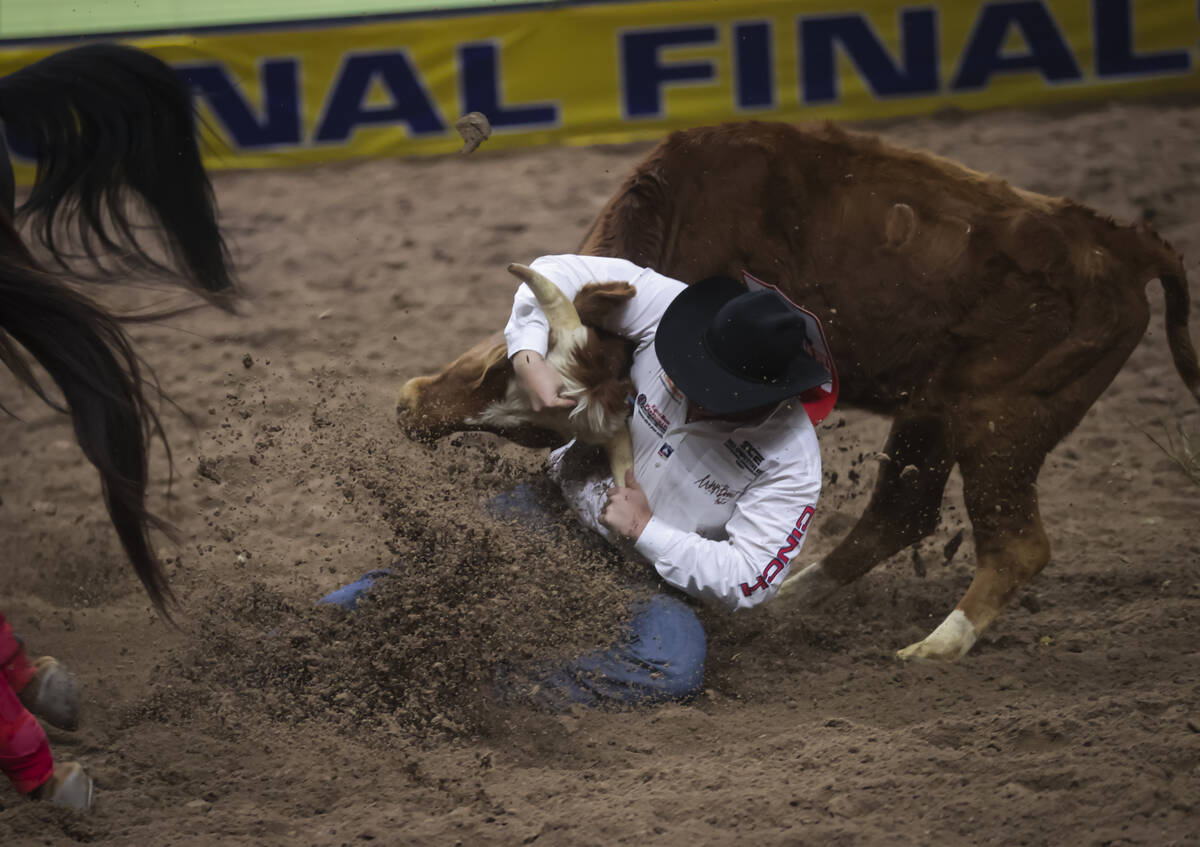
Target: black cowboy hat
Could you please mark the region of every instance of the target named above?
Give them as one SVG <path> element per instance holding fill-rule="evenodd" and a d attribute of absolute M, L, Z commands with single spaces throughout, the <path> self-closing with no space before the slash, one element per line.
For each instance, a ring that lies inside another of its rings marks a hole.
<path fill-rule="evenodd" d="M 728 277 L 711 277 L 689 286 L 671 302 L 660 321 L 655 342 L 657 356 L 667 375 L 691 402 L 716 415 L 740 413 L 782 401 L 830 381 L 830 372 L 810 354 L 808 327 L 803 312 L 772 287 L 750 292 L 740 283 Z"/>

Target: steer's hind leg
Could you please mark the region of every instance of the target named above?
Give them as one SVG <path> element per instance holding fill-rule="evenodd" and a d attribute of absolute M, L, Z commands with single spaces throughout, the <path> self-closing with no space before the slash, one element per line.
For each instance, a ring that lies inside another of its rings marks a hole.
<path fill-rule="evenodd" d="M 1004 445 L 984 445 L 973 455 L 960 457 L 964 496 L 974 532 L 977 564 L 974 578 L 966 593 L 953 612 L 926 638 L 899 651 L 898 658 L 952 661 L 968 653 L 984 629 L 996 618 L 1007 601 L 1019 588 L 1029 582 L 1049 562 L 1050 548 L 1039 514 L 1035 482 L 1046 452 L 1027 444 L 1022 449 Z M 1006 448 L 997 453 L 990 449 L 998 446 Z"/>
<path fill-rule="evenodd" d="M 1085 339 L 1093 326 L 1100 326 L 1108 340 L 1101 352 L 1084 355 L 1089 345 L 1071 338 L 1047 354 L 1027 376 L 1028 393 L 991 396 L 982 391 L 955 412 L 955 455 L 962 473 L 964 497 L 974 533 L 976 549 L 976 573 L 966 593 L 953 612 L 927 638 L 900 651 L 899 658 L 955 660 L 968 652 L 985 628 L 993 622 L 1011 596 L 1044 568 L 1050 558 L 1050 547 L 1038 510 L 1036 480 L 1047 453 L 1076 425 L 1114 377 L 1144 334 L 1147 319 L 1144 295 L 1137 288 L 1123 300 L 1097 300 L 1092 304 L 1099 316 L 1085 310 L 1077 314 L 1076 336 Z"/>
<path fill-rule="evenodd" d="M 890 459 L 881 465 L 870 502 L 854 528 L 829 555 L 788 578 L 781 587 L 781 595 L 790 594 L 809 605 L 816 605 L 840 587 L 853 581 L 887 558 L 932 533 L 937 527 L 942 496 L 953 462 L 947 427 L 941 419 L 931 416 L 894 420 L 885 450 Z"/>

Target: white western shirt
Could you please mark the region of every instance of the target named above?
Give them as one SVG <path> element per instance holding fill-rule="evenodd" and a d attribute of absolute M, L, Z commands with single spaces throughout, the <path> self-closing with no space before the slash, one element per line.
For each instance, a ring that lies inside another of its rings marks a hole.
<path fill-rule="evenodd" d="M 626 281 L 635 286 L 637 294 L 609 316 L 605 328 L 636 343 L 631 375 L 637 391 L 631 422 L 635 478 L 646 494 L 653 516 L 634 545 L 665 581 L 691 595 L 719 601 L 732 609 L 751 607 L 774 595 L 803 544 L 820 492 L 822 469 L 815 429 L 799 400 L 784 401 L 763 420 L 751 424 L 708 420 L 686 422 L 688 402 L 665 375 L 654 349 L 655 333 L 663 312 L 685 284 L 622 259 L 564 255 L 540 257 L 532 265 L 573 300 L 587 282 Z M 611 540 L 598 518 L 613 480 L 605 462 L 578 462 L 584 452 L 569 445 L 550 453 L 549 470 L 585 524 Z M 522 349 L 547 354 L 548 323 L 532 292 L 524 283 L 518 290 L 505 332 L 509 357 Z"/>

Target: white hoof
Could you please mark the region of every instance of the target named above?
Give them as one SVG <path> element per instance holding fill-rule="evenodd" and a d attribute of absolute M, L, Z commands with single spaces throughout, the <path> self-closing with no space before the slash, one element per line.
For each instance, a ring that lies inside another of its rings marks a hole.
<path fill-rule="evenodd" d="M 794 601 L 798 601 L 807 606 L 814 607 L 818 605 L 841 587 L 840 583 L 825 573 L 820 563 L 816 562 L 787 577 L 779 587 L 779 597 L 789 597 Z"/>
<path fill-rule="evenodd" d="M 932 661 L 954 661 L 962 657 L 971 649 L 978 636 L 974 626 L 961 610 L 955 610 L 926 638 L 897 652 L 897 658 L 903 660 Z"/>

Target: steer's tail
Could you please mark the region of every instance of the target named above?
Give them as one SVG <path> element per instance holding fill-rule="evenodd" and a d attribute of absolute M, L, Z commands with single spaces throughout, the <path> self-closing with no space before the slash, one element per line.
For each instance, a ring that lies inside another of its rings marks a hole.
<path fill-rule="evenodd" d="M 98 471 L 106 506 L 123 548 L 154 605 L 165 614 L 164 604 L 172 595 L 149 540 L 149 528 L 164 526 L 144 508 L 148 481 L 148 443 L 153 434 L 162 435 L 158 419 L 143 393 L 139 364 L 119 323 L 87 298 L 38 267 L 9 222 L 0 219 L 0 362 L 49 405 L 70 415 L 79 446 Z M 43 388 L 18 345 L 30 354 L 56 383 L 66 404 L 64 409 Z"/>
<path fill-rule="evenodd" d="M 18 141 L 37 161 L 36 182 L 17 216 L 30 218 L 36 235 L 58 263 L 67 268 L 72 257 L 61 241 L 64 230 L 72 236 L 93 266 L 100 266 L 100 255 L 117 256 L 127 268 L 147 268 L 174 273 L 208 299 L 228 308 L 235 285 L 225 244 L 218 228 L 213 192 L 200 158 L 193 107 L 188 91 L 168 64 L 141 50 L 116 44 L 91 44 L 56 53 L 0 79 L 0 117 L 15 145 Z M 169 260 L 154 258 L 141 241 L 126 201 L 140 200 L 159 231 Z"/>
<path fill-rule="evenodd" d="M 1165 304 L 1165 320 L 1168 345 L 1177 371 L 1192 394 L 1200 401 L 1200 365 L 1188 328 L 1190 300 L 1188 283 L 1182 259 L 1171 250 L 1171 258 L 1158 266 L 1157 274 L 1163 288 Z"/>

